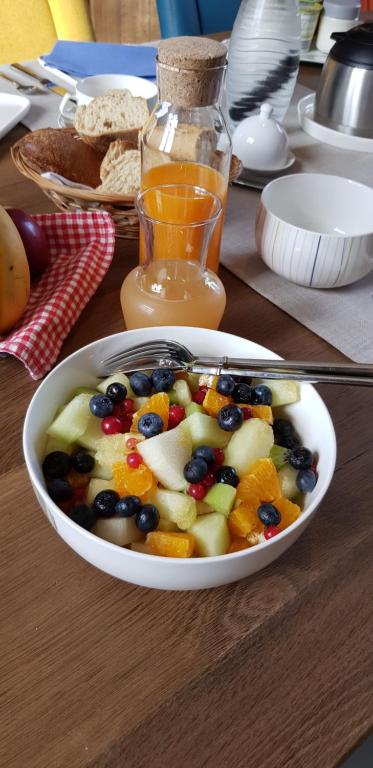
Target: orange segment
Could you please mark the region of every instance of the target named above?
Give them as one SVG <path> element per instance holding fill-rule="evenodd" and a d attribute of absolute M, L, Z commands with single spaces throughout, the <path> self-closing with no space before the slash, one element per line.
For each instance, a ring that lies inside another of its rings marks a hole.
<path fill-rule="evenodd" d="M 241 504 L 230 513 L 228 520 L 230 531 L 233 537 L 245 538 L 253 532 L 261 533 L 264 529 L 264 526 L 258 517 L 257 513 L 257 509 L 260 504 L 259 499 L 256 499 L 254 503 L 249 504 L 245 503 Z"/>
<path fill-rule="evenodd" d="M 235 538 L 237 537 L 233 538 L 229 547 L 227 551 L 227 553 L 231 553 L 243 550 L 249 548 L 249 544 L 247 540 L 244 538 Z"/>
<path fill-rule="evenodd" d="M 121 497 L 128 495 L 135 495 L 141 497 L 148 492 L 152 488 L 154 480 L 151 470 L 145 464 L 141 464 L 138 468 L 130 468 L 126 462 L 119 462 L 112 465 L 112 470 L 114 483 L 114 487 Z"/>
<path fill-rule="evenodd" d="M 192 556 L 194 550 L 195 542 L 193 535 L 191 534 L 180 532 L 169 532 L 157 530 L 148 534 L 146 538 L 146 544 L 150 545 L 155 554 L 167 557 L 187 558 Z"/>
<path fill-rule="evenodd" d="M 141 416 L 147 413 L 157 413 L 161 418 L 163 422 L 163 431 L 166 431 L 168 426 L 169 404 L 169 398 L 167 393 L 161 392 L 162 393 L 157 393 L 150 396 L 147 402 L 134 414 L 132 424 L 130 430 L 132 432 L 138 432 L 137 427 L 139 419 Z"/>
<path fill-rule="evenodd" d="M 231 398 L 220 394 L 216 390 L 212 389 L 208 389 L 202 404 L 207 413 L 212 417 L 216 417 L 223 406 L 227 405 L 232 402 Z"/>
<path fill-rule="evenodd" d="M 270 458 L 261 458 L 252 467 L 249 473 L 243 476 L 237 488 L 237 498 L 247 502 L 256 497 L 262 502 L 270 502 L 281 496 L 281 492 L 277 472 L 274 464 Z"/>
<path fill-rule="evenodd" d="M 252 412 L 252 416 L 263 420 L 267 422 L 272 425 L 273 423 L 273 417 L 272 408 L 267 405 L 251 405 L 250 407 Z"/>
<path fill-rule="evenodd" d="M 277 499 L 273 502 L 275 507 L 277 508 L 281 515 L 281 520 L 278 527 L 281 531 L 286 529 L 290 525 L 299 517 L 301 511 L 300 507 L 296 504 L 285 498 L 282 497 Z"/>

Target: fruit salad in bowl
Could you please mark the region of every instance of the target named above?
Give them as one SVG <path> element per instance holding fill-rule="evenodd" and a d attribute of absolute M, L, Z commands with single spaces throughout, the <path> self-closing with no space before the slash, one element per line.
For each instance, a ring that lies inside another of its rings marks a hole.
<path fill-rule="evenodd" d="M 227 375 L 213 376 L 178 373 L 160 367 L 148 372 L 116 373 L 105 379 L 97 379 L 98 362 L 106 356 L 155 336 L 152 328 L 122 333 L 94 343 L 65 359 L 43 382 L 30 405 L 25 422 L 24 441 L 25 457 L 33 487 L 45 513 L 64 540 L 90 562 L 117 577 L 146 586 L 173 589 L 204 588 L 230 582 L 257 571 L 279 556 L 300 534 L 313 515 L 331 480 L 335 462 L 335 435 L 327 409 L 312 386 L 289 381 L 249 379 Z M 157 328 L 157 336 L 187 343 L 196 352 L 228 353 L 237 356 L 274 357 L 268 350 L 238 337 L 201 328 Z"/>

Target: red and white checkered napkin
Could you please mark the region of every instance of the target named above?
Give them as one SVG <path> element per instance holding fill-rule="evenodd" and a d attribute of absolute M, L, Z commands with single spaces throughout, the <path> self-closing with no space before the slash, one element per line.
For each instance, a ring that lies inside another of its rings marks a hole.
<path fill-rule="evenodd" d="M 32 285 L 29 302 L 23 316 L 7 337 L 0 340 L 0 353 L 9 353 L 22 361 L 34 379 L 39 379 L 51 369 L 57 358 L 63 342 L 85 306 L 96 290 L 107 271 L 113 257 L 115 242 L 114 222 L 108 212 L 78 212 L 38 215 L 34 217 L 37 223 L 43 228 L 48 240 L 51 257 L 49 266 L 40 278 Z"/>

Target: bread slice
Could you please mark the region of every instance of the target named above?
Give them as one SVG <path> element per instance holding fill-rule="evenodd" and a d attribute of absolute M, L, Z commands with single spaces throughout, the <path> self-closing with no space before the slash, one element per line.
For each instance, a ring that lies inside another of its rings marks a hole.
<path fill-rule="evenodd" d="M 100 177 L 103 182 L 111 171 L 117 159 L 120 157 L 128 150 L 136 149 L 136 146 L 131 142 L 122 139 L 118 139 L 110 144 L 109 148 L 105 155 L 100 167 Z"/>
<path fill-rule="evenodd" d="M 137 147 L 138 134 L 149 116 L 147 101 L 141 97 L 134 97 L 127 89 L 119 90 L 112 89 L 103 95 L 92 100 L 89 104 L 78 107 L 74 117 L 74 127 L 84 141 L 93 146 L 97 150 L 106 152 L 111 142 L 120 139 L 132 142 Z"/>
<path fill-rule="evenodd" d="M 140 189 L 141 171 L 141 159 L 139 150 L 128 150 L 118 157 L 112 162 L 111 169 L 100 186 L 97 187 L 96 191 L 103 194 L 117 194 L 130 197 L 135 196 Z"/>

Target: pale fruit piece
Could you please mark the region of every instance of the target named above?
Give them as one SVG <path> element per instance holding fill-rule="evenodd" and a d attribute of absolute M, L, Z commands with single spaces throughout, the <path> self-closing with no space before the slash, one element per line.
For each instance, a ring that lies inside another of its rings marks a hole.
<path fill-rule="evenodd" d="M 231 437 L 231 433 L 224 431 L 219 427 L 215 418 L 203 413 L 196 412 L 186 418 L 183 423 L 190 433 L 193 449 L 201 445 L 207 445 L 213 448 L 224 448 L 228 443 Z"/>
<path fill-rule="evenodd" d="M 211 487 L 205 497 L 205 503 L 209 505 L 216 512 L 218 512 L 226 517 L 229 515 L 234 503 L 236 495 L 236 488 L 228 484 L 221 483 L 217 483 Z"/>
<path fill-rule="evenodd" d="M 87 503 L 92 504 L 95 498 L 98 493 L 104 490 L 115 490 L 113 486 L 113 480 L 108 480 L 96 478 L 91 478 L 87 488 Z"/>
<path fill-rule="evenodd" d="M 138 396 L 134 397 L 134 410 L 135 412 L 139 410 L 144 406 L 149 399 L 149 397 L 145 396 L 143 397 Z"/>
<path fill-rule="evenodd" d="M 185 530 L 191 526 L 195 521 L 197 517 L 197 508 L 195 500 L 191 497 L 183 493 L 158 488 L 152 497 L 152 502 L 158 509 L 161 519 L 168 520 L 176 524 L 181 530 Z"/>
<path fill-rule="evenodd" d="M 98 443 L 103 438 L 103 433 L 101 427 L 101 420 L 91 414 L 91 417 L 88 423 L 87 429 L 85 431 L 77 440 L 79 445 L 91 451 L 96 451 Z"/>
<path fill-rule="evenodd" d="M 112 480 L 113 477 L 111 464 L 103 463 L 97 460 L 97 457 L 94 456 L 95 462 L 92 472 L 92 477 L 101 479 L 106 480 Z"/>
<path fill-rule="evenodd" d="M 288 464 L 281 468 L 278 472 L 278 477 L 280 485 L 281 491 L 281 495 L 286 498 L 291 500 L 299 495 L 299 490 L 296 484 L 296 479 L 298 472 L 295 468 Z"/>
<path fill-rule="evenodd" d="M 212 507 L 208 505 L 205 501 L 196 501 L 197 515 L 197 516 L 211 513 L 213 511 Z"/>
<path fill-rule="evenodd" d="M 189 387 L 192 392 L 197 391 L 199 387 L 199 374 L 191 373 L 187 373 L 187 380 Z"/>
<path fill-rule="evenodd" d="M 63 440 L 57 437 L 50 436 L 48 435 L 46 440 L 44 452 L 44 456 L 52 452 L 57 451 L 61 451 L 65 452 L 69 454 L 73 453 L 74 445 Z"/>
<path fill-rule="evenodd" d="M 64 406 L 62 410 L 52 423 L 47 430 L 47 434 L 58 438 L 70 443 L 76 442 L 83 434 L 86 430 L 90 422 L 93 417 L 89 409 L 89 402 L 92 397 L 88 394 L 79 394 Z"/>
<path fill-rule="evenodd" d="M 255 386 L 259 384 L 264 384 L 270 388 L 272 395 L 272 407 L 276 407 L 293 403 L 301 399 L 301 394 L 299 382 L 288 380 L 255 379 L 252 385 Z"/>
<path fill-rule="evenodd" d="M 186 381 L 181 379 L 175 381 L 173 388 L 176 394 L 176 403 L 181 405 L 185 407 L 192 402 L 192 398 L 190 389 Z"/>
<path fill-rule="evenodd" d="M 138 451 L 142 457 L 145 463 L 151 470 L 157 479 L 166 489 L 178 491 L 184 490 L 187 484 L 185 479 L 183 470 L 185 465 L 190 458 L 192 451 L 192 443 L 189 431 L 184 428 L 185 421 L 172 430 L 163 432 L 153 437 L 149 438 L 138 444 Z"/>
<path fill-rule="evenodd" d="M 126 387 L 127 391 L 127 398 L 134 398 L 135 396 L 129 382 L 129 378 L 124 373 L 118 372 L 111 375 L 107 378 L 102 381 L 97 385 L 97 389 L 101 392 L 105 394 L 108 386 L 112 383 L 121 383 Z"/>
<path fill-rule="evenodd" d="M 92 529 L 92 532 L 103 539 L 119 546 L 125 546 L 134 542 L 141 540 L 143 535 L 136 526 L 134 517 L 127 518 L 119 517 L 111 517 L 109 518 L 99 518 L 96 522 Z"/>
<path fill-rule="evenodd" d="M 226 449 L 224 463 L 235 468 L 240 477 L 250 470 L 251 466 L 260 458 L 268 457 L 274 441 L 273 432 L 272 427 L 266 422 L 260 419 L 253 418 L 243 422 L 242 426 L 234 433 Z"/>
<path fill-rule="evenodd" d="M 226 553 L 230 544 L 230 536 L 227 521 L 224 515 L 217 512 L 200 516 L 197 520 L 191 527 L 188 532 L 193 534 L 195 541 L 195 551 L 198 556 L 213 556 L 222 555 Z"/>
<path fill-rule="evenodd" d="M 124 460 L 125 455 L 128 451 L 126 445 L 126 440 L 128 436 L 128 433 L 119 433 L 111 435 L 103 435 L 101 430 L 101 436 L 96 447 L 96 460 L 104 464 L 112 464 Z"/>
<path fill-rule="evenodd" d="M 206 386 L 210 388 L 216 389 L 216 385 L 218 380 L 218 376 L 213 374 L 200 374 L 199 377 L 199 387 Z"/>
<path fill-rule="evenodd" d="M 169 532 L 176 532 L 180 530 L 177 524 L 169 520 L 164 518 L 160 518 L 158 525 L 157 530 Z"/>
<path fill-rule="evenodd" d="M 191 402 L 190 404 L 185 407 L 186 417 L 188 417 L 194 413 L 204 413 L 204 410 L 202 406 L 194 402 Z"/>

